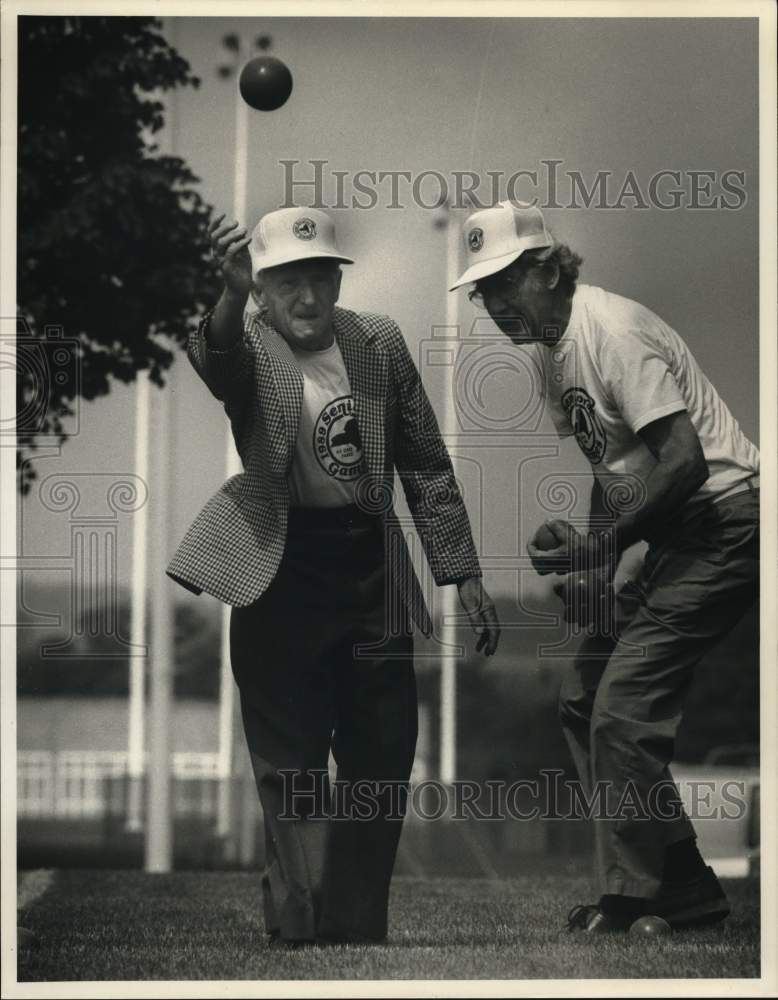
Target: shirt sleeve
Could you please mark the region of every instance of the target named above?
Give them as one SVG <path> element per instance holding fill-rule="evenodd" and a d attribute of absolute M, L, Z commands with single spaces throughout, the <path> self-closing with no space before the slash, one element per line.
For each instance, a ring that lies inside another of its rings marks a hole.
<path fill-rule="evenodd" d="M 202 319 L 197 330 L 190 335 L 187 353 L 191 364 L 214 396 L 223 402 L 240 398 L 250 389 L 253 359 L 247 339 L 253 323 L 253 315 L 244 315 L 244 333 L 226 350 L 216 350 L 209 344 L 208 335 L 213 310 L 209 310 Z"/>
<path fill-rule="evenodd" d="M 629 329 L 622 335 L 607 337 L 601 345 L 600 361 L 604 383 L 623 419 L 635 434 L 645 426 L 661 418 L 687 409 L 683 394 L 672 370 L 672 361 L 669 346 L 660 331 L 637 327 Z"/>

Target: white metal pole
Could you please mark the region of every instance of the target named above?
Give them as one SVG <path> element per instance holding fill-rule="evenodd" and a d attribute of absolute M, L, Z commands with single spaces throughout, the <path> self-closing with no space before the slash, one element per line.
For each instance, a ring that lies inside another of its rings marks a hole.
<path fill-rule="evenodd" d="M 151 617 L 149 691 L 147 802 L 145 829 L 145 870 L 151 872 L 168 872 L 172 869 L 173 847 L 173 827 L 171 785 L 171 770 L 174 657 L 173 602 L 171 598 L 172 582 L 166 575 L 171 498 L 174 485 L 174 456 L 175 399 L 169 384 L 155 394 L 153 423 L 156 443 L 151 484 L 153 488 L 153 546 L 150 588 L 152 613 Z M 158 142 L 162 150 L 169 154 L 174 151 L 176 120 L 175 97 L 174 92 L 167 102 L 167 122 Z M 173 45 L 176 40 L 176 19 L 172 18 L 163 23 Z"/>
<path fill-rule="evenodd" d="M 456 658 L 451 649 L 457 639 L 456 628 L 451 620 L 456 611 L 457 596 L 454 587 L 446 587 L 442 593 L 442 615 L 441 638 L 443 645 L 440 685 L 440 778 L 443 783 L 450 784 L 455 780 L 457 771 L 456 751 L 457 747 L 456 716 L 457 709 L 456 698 Z M 447 289 L 455 282 L 458 274 L 459 242 L 456 219 L 450 208 L 447 217 Z M 452 372 L 452 386 L 444 401 L 443 429 L 444 439 L 451 446 L 455 441 L 457 427 L 454 397 L 454 381 Z M 446 304 L 446 324 L 451 336 L 458 324 L 458 293 L 447 293 Z M 455 454 L 451 453 L 452 462 L 455 463 Z"/>
<path fill-rule="evenodd" d="M 247 203 L 248 136 L 248 106 L 241 97 L 236 80 L 235 89 L 235 146 L 233 196 L 233 215 L 239 224 L 246 224 L 245 214 Z"/>
<path fill-rule="evenodd" d="M 151 872 L 168 872 L 172 865 L 171 766 L 171 711 L 173 704 L 174 649 L 173 642 L 171 588 L 173 584 L 165 574 L 168 545 L 168 527 L 173 470 L 170 454 L 173 424 L 173 394 L 168 386 L 155 393 L 155 429 L 157 440 L 163 444 L 155 449 L 153 486 L 154 490 L 152 597 L 151 659 L 148 740 L 149 754 L 147 810 L 145 849 L 145 870 Z"/>
<path fill-rule="evenodd" d="M 230 791 L 232 774 L 235 706 L 235 687 L 231 670 L 229 636 L 231 607 L 222 603 L 221 612 L 219 726 L 219 789 L 217 813 L 217 836 L 225 838 L 230 834 L 232 813 Z M 235 134 L 233 200 L 233 216 L 240 225 L 246 225 L 248 148 L 248 108 L 240 95 L 236 79 L 235 84 Z M 227 426 L 225 441 L 225 474 L 228 479 L 239 472 L 241 467 L 240 460 L 235 448 L 230 427 Z"/>
<path fill-rule="evenodd" d="M 146 657 L 139 654 L 146 641 L 148 498 L 136 512 L 133 521 L 133 558 L 131 608 L 131 650 L 129 674 L 128 735 L 127 759 L 129 781 L 127 823 L 128 830 L 136 832 L 142 828 L 142 788 L 144 765 L 144 729 L 145 695 L 144 684 Z M 140 373 L 136 381 L 135 420 L 135 473 L 147 489 L 148 482 L 149 382 L 145 373 Z"/>

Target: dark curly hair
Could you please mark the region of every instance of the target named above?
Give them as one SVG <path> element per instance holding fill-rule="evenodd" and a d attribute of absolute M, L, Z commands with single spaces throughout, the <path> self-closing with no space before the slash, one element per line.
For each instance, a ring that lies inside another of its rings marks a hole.
<path fill-rule="evenodd" d="M 583 258 L 578 254 L 570 249 L 566 244 L 554 243 L 551 247 L 529 250 L 525 251 L 517 261 L 516 266 L 523 271 L 532 267 L 545 268 L 555 265 L 559 268 L 559 287 L 569 295 L 574 292 Z"/>

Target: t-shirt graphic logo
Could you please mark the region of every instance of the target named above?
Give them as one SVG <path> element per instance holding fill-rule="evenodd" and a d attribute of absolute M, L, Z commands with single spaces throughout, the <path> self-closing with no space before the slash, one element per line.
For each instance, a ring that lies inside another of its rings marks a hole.
<path fill-rule="evenodd" d="M 592 465 L 600 463 L 606 451 L 607 437 L 599 417 L 595 410 L 595 402 L 585 389 L 573 386 L 564 393 L 561 400 L 562 406 L 567 414 L 578 444 Z"/>
<path fill-rule="evenodd" d="M 355 480 L 364 470 L 362 442 L 351 396 L 343 396 L 331 401 L 321 412 L 314 426 L 313 445 L 317 459 L 327 474 L 339 480 L 348 481 Z"/>
<path fill-rule="evenodd" d="M 294 222 L 293 229 L 293 233 L 298 239 L 305 240 L 310 240 L 316 237 L 317 231 L 315 221 L 309 218 L 302 218 Z"/>

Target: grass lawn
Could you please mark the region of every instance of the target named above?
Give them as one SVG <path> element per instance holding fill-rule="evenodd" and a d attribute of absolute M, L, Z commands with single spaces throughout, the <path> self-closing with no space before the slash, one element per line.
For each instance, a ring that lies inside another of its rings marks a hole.
<path fill-rule="evenodd" d="M 38 945 L 20 956 L 19 981 L 180 979 L 184 980 L 343 979 L 462 979 L 750 977 L 759 976 L 759 887 L 755 879 L 725 882 L 734 910 L 725 923 L 704 930 L 679 932 L 658 941 L 635 940 L 625 935 L 589 938 L 568 933 L 562 928 L 568 910 L 574 903 L 592 901 L 589 881 L 581 877 L 528 875 L 509 880 L 396 878 L 393 883 L 389 942 L 386 946 L 317 948 L 287 953 L 265 946 L 257 873 L 182 872 L 152 876 L 141 872 L 57 871 L 41 896 L 22 905 L 20 921 L 38 935 Z"/>

